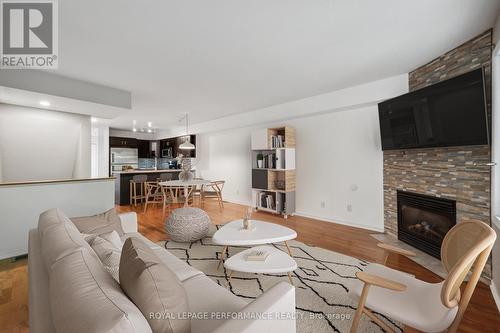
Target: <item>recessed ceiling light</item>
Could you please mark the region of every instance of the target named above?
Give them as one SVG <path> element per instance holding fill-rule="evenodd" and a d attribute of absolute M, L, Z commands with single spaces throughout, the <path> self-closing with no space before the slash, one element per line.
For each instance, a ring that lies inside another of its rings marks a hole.
<path fill-rule="evenodd" d="M 137 132 L 137 129 L 134 127 L 132 131 L 135 132 Z"/>
<path fill-rule="evenodd" d="M 152 127 L 152 122 L 148 122 L 148 127 Z"/>
<path fill-rule="evenodd" d="M 152 129 L 150 128 L 146 131 L 148 131 L 148 133 L 152 133 Z"/>
<path fill-rule="evenodd" d="M 50 106 L 50 102 L 46 101 L 47 100 L 43 100 L 39 102 L 39 104 L 46 107 Z"/>
<path fill-rule="evenodd" d="M 91 122 L 97 122 L 97 118 L 93 117 L 91 117 Z"/>

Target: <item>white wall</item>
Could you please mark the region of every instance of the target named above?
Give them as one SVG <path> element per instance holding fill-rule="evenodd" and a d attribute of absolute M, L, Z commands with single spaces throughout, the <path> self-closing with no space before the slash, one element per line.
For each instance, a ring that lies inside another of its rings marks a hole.
<path fill-rule="evenodd" d="M 109 125 L 101 120 L 96 120 L 98 121 L 92 124 L 92 145 L 97 151 L 97 156 L 92 156 L 92 177 L 108 177 L 110 169 L 109 164 L 109 138 L 110 134 Z"/>
<path fill-rule="evenodd" d="M 383 231 L 383 162 L 378 124 L 378 111 L 376 105 L 357 109 L 285 121 L 287 125 L 296 127 L 296 207 L 298 215 L 357 226 L 379 231 Z M 251 206 L 251 158 L 250 135 L 255 126 L 199 135 L 198 155 L 199 163 L 197 168 L 203 177 L 214 180 L 220 179 L 227 180 L 223 193 L 226 200 Z M 352 205 L 352 211 L 348 211 L 347 205 Z M 321 201 L 325 201 L 325 208 L 321 207 Z M 274 122 L 268 126 L 280 125 Z"/>
<path fill-rule="evenodd" d="M 491 191 L 492 209 L 492 223 L 498 237 L 492 255 L 492 280 L 491 289 L 497 305 L 500 311 L 500 221 L 498 217 L 500 214 L 500 12 L 493 29 L 493 42 L 497 45 L 493 52 L 492 63 L 492 151 L 492 160 L 497 163 L 492 169 L 492 187 Z"/>
<path fill-rule="evenodd" d="M 102 180 L 91 180 L 42 184 L 18 185 L 12 186 L 0 185 L 0 220 L 1 224 L 0 241 L 0 259 L 12 257 L 27 253 L 28 231 L 37 226 L 39 216 L 43 211 L 53 208 L 61 208 L 69 217 L 92 215 L 103 212 L 114 207 L 114 179 L 109 178 Z"/>
<path fill-rule="evenodd" d="M 225 200 L 251 205 L 251 153 L 250 138 L 252 130 L 260 128 L 286 124 L 296 128 L 296 214 L 315 218 L 379 231 L 383 231 L 383 159 L 380 140 L 377 103 L 382 100 L 408 92 L 407 74 L 395 77 L 389 78 L 305 99 L 274 106 L 192 126 L 194 131 L 199 133 L 197 144 L 199 162 L 197 169 L 201 176 L 212 180 L 221 179 L 226 180 L 224 191 Z M 321 208 L 321 202 L 325 202 L 325 207 Z M 348 211 L 348 205 L 352 206 L 352 211 Z"/>
<path fill-rule="evenodd" d="M 0 181 L 7 182 L 35 180 L 85 178 L 90 176 L 90 156 L 91 128 L 89 116 L 80 115 L 4 104 L 0 104 Z"/>

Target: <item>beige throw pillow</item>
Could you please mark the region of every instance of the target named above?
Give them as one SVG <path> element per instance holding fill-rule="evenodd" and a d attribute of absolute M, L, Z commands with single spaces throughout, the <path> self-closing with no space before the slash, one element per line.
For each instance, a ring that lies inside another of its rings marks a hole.
<path fill-rule="evenodd" d="M 120 258 L 123 244 L 117 232 L 113 230 L 113 231 L 108 233 L 97 235 L 89 235 L 85 238 L 99 258 L 103 266 L 113 277 L 119 283 L 119 270 Z"/>
<path fill-rule="evenodd" d="M 124 242 L 119 268 L 119 277 L 121 286 L 127 295 L 135 304 L 140 310 L 150 325 L 154 333 L 186 333 L 190 332 L 190 319 L 180 319 L 180 316 L 185 316 L 188 310 L 187 295 L 182 285 L 174 273 L 168 269 L 156 255 L 148 246 L 148 245 L 138 238 L 130 237 Z"/>
<path fill-rule="evenodd" d="M 103 213 L 91 216 L 71 218 L 71 220 L 75 225 L 80 232 L 86 234 L 100 234 L 110 232 L 114 230 L 121 236 L 124 234 L 123 230 L 121 226 L 121 221 L 114 208 L 113 208 Z"/>

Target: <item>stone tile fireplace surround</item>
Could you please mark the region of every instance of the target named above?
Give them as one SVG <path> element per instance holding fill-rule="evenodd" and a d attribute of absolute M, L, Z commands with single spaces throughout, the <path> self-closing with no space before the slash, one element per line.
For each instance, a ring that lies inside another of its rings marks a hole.
<path fill-rule="evenodd" d="M 397 191 L 404 191 L 452 200 L 456 201 L 456 223 L 471 219 L 479 220 L 491 225 L 490 218 L 490 195 L 491 171 L 487 163 L 491 162 L 491 152 L 489 146 L 461 146 L 456 147 L 416 149 L 384 151 L 384 224 L 386 234 L 392 238 L 397 238 L 398 232 L 398 218 Z M 480 67 L 484 67 L 487 107 L 488 115 L 491 120 L 491 68 L 492 32 L 489 30 L 425 65 L 416 69 L 409 74 L 409 81 L 410 91 L 415 90 L 470 71 Z M 482 275 L 488 279 L 491 275 L 491 268 L 489 263 Z M 425 262 L 433 260 L 424 259 L 419 262 L 426 267 Z"/>

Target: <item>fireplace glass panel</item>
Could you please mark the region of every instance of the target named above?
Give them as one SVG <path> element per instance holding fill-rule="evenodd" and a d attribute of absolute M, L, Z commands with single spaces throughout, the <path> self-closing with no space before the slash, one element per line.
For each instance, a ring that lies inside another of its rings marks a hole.
<path fill-rule="evenodd" d="M 440 258 L 440 251 L 442 242 L 446 234 L 456 223 L 456 201 L 440 198 L 400 191 L 397 196 L 398 200 L 398 239 L 403 241 L 437 258 Z"/>

